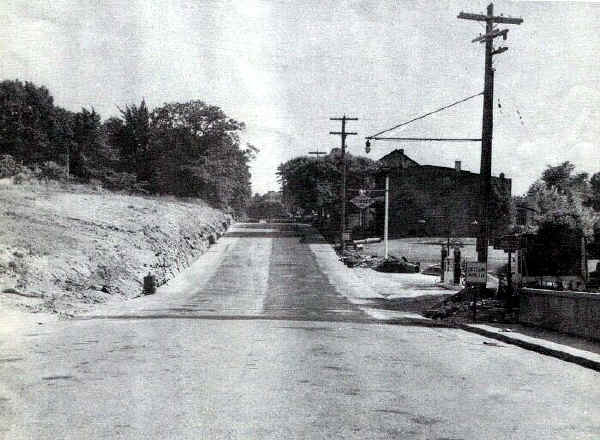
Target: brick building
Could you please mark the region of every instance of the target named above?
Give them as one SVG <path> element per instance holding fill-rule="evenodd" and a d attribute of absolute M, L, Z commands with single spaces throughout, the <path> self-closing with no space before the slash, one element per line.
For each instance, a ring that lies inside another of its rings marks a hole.
<path fill-rule="evenodd" d="M 426 165 L 421 165 L 404 154 L 404 149 L 398 149 L 381 158 L 379 162 L 385 165 L 390 178 L 390 207 L 389 232 L 391 237 L 414 236 L 445 236 L 449 233 L 453 236 L 476 236 L 479 225 L 479 208 L 480 178 L 478 174 L 462 170 L 460 161 L 455 161 L 455 168 Z M 492 234 L 507 226 L 510 222 L 507 208 L 510 204 L 511 194 L 511 181 L 501 173 L 499 177 L 492 177 L 492 187 L 493 199 L 490 210 L 490 230 Z M 377 206 L 377 229 L 383 229 L 383 203 Z M 385 176 L 381 174 L 378 180 L 378 187 L 383 189 Z"/>

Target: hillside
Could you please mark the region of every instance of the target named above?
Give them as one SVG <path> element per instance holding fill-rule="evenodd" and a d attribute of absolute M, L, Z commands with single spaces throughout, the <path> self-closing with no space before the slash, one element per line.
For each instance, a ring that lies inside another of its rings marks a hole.
<path fill-rule="evenodd" d="M 231 222 L 229 217 L 199 201 L 184 202 L 173 198 L 143 197 L 120 194 L 78 185 L 60 185 L 56 183 L 15 185 L 8 179 L 1 179 L 0 184 L 0 307 L 16 307 L 32 311 L 49 311 L 67 315 L 89 308 L 95 303 L 132 298 L 142 294 L 143 279 L 150 271 L 156 278 L 159 286 L 188 265 L 208 248 L 209 244 L 218 238 Z"/>

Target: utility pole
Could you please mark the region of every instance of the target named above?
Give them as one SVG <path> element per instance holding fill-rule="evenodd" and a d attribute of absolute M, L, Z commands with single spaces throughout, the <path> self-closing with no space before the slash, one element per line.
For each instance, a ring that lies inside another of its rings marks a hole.
<path fill-rule="evenodd" d="M 346 148 L 345 141 L 347 135 L 357 135 L 357 132 L 346 132 L 346 121 L 358 121 L 358 118 L 352 118 L 344 116 L 340 118 L 330 118 L 330 120 L 343 122 L 341 132 L 330 132 L 330 134 L 341 136 L 341 148 L 342 152 L 341 157 L 343 166 L 342 177 L 342 186 L 341 231 L 341 251 L 343 256 L 345 248 L 345 239 L 344 241 L 345 227 L 346 191 L 346 172 L 345 149 Z"/>
<path fill-rule="evenodd" d="M 494 50 L 493 43 L 494 38 L 502 36 L 506 41 L 508 29 L 500 30 L 494 27 L 495 23 L 520 25 L 524 20 L 520 18 L 512 18 L 501 16 L 493 16 L 493 2 L 487 6 L 487 15 L 467 13 L 461 12 L 456 18 L 486 22 L 486 33 L 476 38 L 471 42 L 485 42 L 485 66 L 483 112 L 482 127 L 480 177 L 481 181 L 480 186 L 480 229 L 477 242 L 478 261 L 487 264 L 489 235 L 489 205 L 491 193 L 491 174 L 493 119 L 493 101 L 494 71 L 492 63 L 493 56 L 507 51 L 508 47 L 500 47 Z"/>
<path fill-rule="evenodd" d="M 323 155 L 327 154 L 327 153 L 323 151 L 319 151 L 318 148 L 314 151 L 309 151 L 310 156 L 311 155 L 315 155 L 316 156 L 318 161 L 319 161 L 321 155 Z M 321 205 L 321 223 L 324 219 L 324 208 L 322 202 Z M 319 180 L 321 176 L 321 170 L 319 170 Z"/>
<path fill-rule="evenodd" d="M 71 180 L 70 179 L 70 146 L 71 145 L 67 144 L 66 155 L 66 169 L 67 181 Z"/>
<path fill-rule="evenodd" d="M 385 191 L 384 226 L 384 259 L 387 260 L 389 252 L 389 240 L 388 242 L 389 234 L 389 225 L 388 227 L 389 221 L 389 172 L 387 172 L 385 178 Z"/>

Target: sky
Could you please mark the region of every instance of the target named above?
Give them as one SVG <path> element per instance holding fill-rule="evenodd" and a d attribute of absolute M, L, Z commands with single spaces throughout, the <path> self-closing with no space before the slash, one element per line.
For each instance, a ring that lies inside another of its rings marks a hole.
<path fill-rule="evenodd" d="M 117 0 L 3 0 L 0 6 L 0 79 L 20 79 L 48 87 L 58 105 L 73 111 L 93 107 L 105 118 L 118 115 L 118 108 L 145 100 L 151 108 L 167 103 L 199 99 L 222 108 L 229 117 L 246 122 L 243 140 L 261 149 L 251 166 L 253 193 L 279 189 L 275 172 L 280 163 L 315 150 L 326 151 L 340 146 L 340 137 L 328 133 L 340 130 L 340 123 L 328 119 L 345 115 L 360 119 L 348 123 L 348 129 L 359 134 L 346 138 L 349 153 L 365 155 L 363 138 L 483 90 L 484 46 L 470 41 L 484 31 L 484 23 L 456 19 L 459 12 L 484 13 L 489 1 L 295 0 L 285 1 Z M 495 14 L 524 18 L 524 24 L 502 26 L 510 29 L 507 42 L 495 41 L 510 49 L 495 58 L 493 174 L 504 173 L 513 182 L 513 194 L 522 194 L 547 166 L 571 160 L 580 172 L 600 172 L 600 72 L 598 68 L 600 3 L 495 1 Z M 481 137 L 482 97 L 477 98 L 392 132 L 388 136 L 423 137 Z M 460 159 L 463 169 L 479 172 L 480 150 L 479 143 L 393 142 L 373 141 L 370 158 L 377 159 L 399 147 L 420 164 L 451 166 Z"/>

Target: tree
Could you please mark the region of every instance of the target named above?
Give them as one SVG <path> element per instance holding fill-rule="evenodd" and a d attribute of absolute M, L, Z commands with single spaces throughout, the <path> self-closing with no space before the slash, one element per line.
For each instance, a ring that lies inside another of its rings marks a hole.
<path fill-rule="evenodd" d="M 150 111 L 143 99 L 139 105 L 131 104 L 120 110 L 120 117 L 111 117 L 102 124 L 100 115 L 93 109 L 82 108 L 77 114 L 53 105 L 53 97 L 46 88 L 16 80 L 0 82 L 0 155 L 9 155 L 19 162 L 30 165 L 52 162 L 54 167 L 69 169 L 70 174 L 84 180 L 97 177 L 115 189 L 149 190 L 153 192 L 204 198 L 216 207 L 232 209 L 242 213 L 251 197 L 249 163 L 254 157 L 255 148 L 249 144 L 244 149 L 240 145 L 240 132 L 245 128 L 243 123 L 228 117 L 219 107 L 196 100 L 180 103 L 169 103 Z"/>
<path fill-rule="evenodd" d="M 8 80 L 0 82 L 0 153 L 9 154 L 26 164 L 51 160 L 55 160 L 57 147 L 60 143 L 62 134 L 61 127 L 56 118 L 57 110 L 53 103 L 53 98 L 45 87 L 39 87 L 30 82 L 23 83 L 18 80 Z"/>
<path fill-rule="evenodd" d="M 72 174 L 83 179 L 88 179 L 92 177 L 100 177 L 104 174 L 105 170 L 111 161 L 111 152 L 104 139 L 104 132 L 100 116 L 93 108 L 90 110 L 83 108 L 80 112 L 74 114 L 71 119 L 72 131 L 72 140 L 69 147 L 69 169 Z"/>
<path fill-rule="evenodd" d="M 182 103 L 170 103 L 154 110 L 150 116 L 152 139 L 150 150 L 154 158 L 153 166 L 157 174 L 156 189 L 161 192 L 171 192 L 183 196 L 198 196 L 221 208 L 230 207 L 238 211 L 243 210 L 250 198 L 250 175 L 248 166 L 253 157 L 250 146 L 244 149 L 240 148 L 239 133 L 245 128 L 244 124 L 228 117 L 219 107 L 206 104 L 198 100 Z"/>
<path fill-rule="evenodd" d="M 112 118 L 107 121 L 105 125 L 107 129 L 109 141 L 119 152 L 120 162 L 120 171 L 136 174 L 139 180 L 151 180 L 152 168 L 153 154 L 150 144 L 152 133 L 150 122 L 150 113 L 144 100 L 143 99 L 138 107 L 134 104 L 126 106 L 124 110 L 120 109 L 121 118 Z"/>
<path fill-rule="evenodd" d="M 591 208 L 596 211 L 600 211 L 600 172 L 596 172 L 598 173 L 593 174 L 589 181 L 590 189 L 588 197 L 585 204 Z"/>
<path fill-rule="evenodd" d="M 263 197 L 257 194 L 248 205 L 247 210 L 249 216 L 253 218 L 259 219 L 263 218 L 267 219 L 288 217 L 283 205 L 279 202 L 264 200 Z"/>
<path fill-rule="evenodd" d="M 572 174 L 575 168 L 570 162 L 564 162 L 557 166 L 549 166 L 542 174 L 541 179 L 533 183 L 527 192 L 527 199 L 533 203 L 532 208 L 535 212 L 533 225 L 537 228 L 547 225 L 563 225 L 583 232 L 586 237 L 592 237 L 594 224 L 598 219 L 598 214 L 594 212 L 590 195 L 599 178 L 589 181 L 587 173 Z"/>
<path fill-rule="evenodd" d="M 277 173 L 282 189 L 284 202 L 292 212 L 299 210 L 306 212 L 326 210 L 336 219 L 339 215 L 339 202 L 341 198 L 342 166 L 341 156 L 333 152 L 320 159 L 304 156 L 297 157 L 279 165 Z M 347 188 L 368 188 L 372 186 L 377 168 L 377 164 L 370 159 L 358 156 L 353 156 L 347 153 L 345 158 L 347 167 Z"/>
<path fill-rule="evenodd" d="M 543 171 L 541 179 L 548 188 L 555 188 L 561 192 L 565 192 L 569 189 L 571 175 L 575 168 L 575 167 L 570 161 L 566 161 L 556 166 L 548 165 L 546 170 Z"/>

